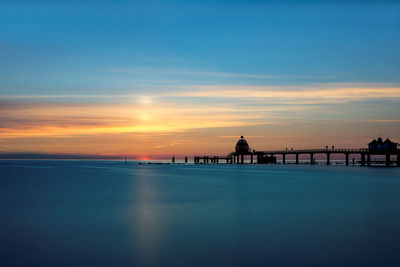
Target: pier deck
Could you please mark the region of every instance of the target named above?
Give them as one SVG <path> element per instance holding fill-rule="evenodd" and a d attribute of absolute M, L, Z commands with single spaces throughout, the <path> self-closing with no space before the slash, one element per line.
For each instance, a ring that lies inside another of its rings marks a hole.
<path fill-rule="evenodd" d="M 223 163 L 230 164 L 244 164 L 245 160 L 245 157 L 250 157 L 250 164 L 254 163 L 253 156 L 257 157 L 257 164 L 263 162 L 261 159 L 265 156 L 274 158 L 277 154 L 282 157 L 281 163 L 286 165 L 286 155 L 295 155 L 295 164 L 299 164 L 299 155 L 309 155 L 309 164 L 315 164 L 315 160 L 314 156 L 317 154 L 325 154 L 326 158 L 326 164 L 331 165 L 331 154 L 341 154 L 345 156 L 345 165 L 350 165 L 349 161 L 350 155 L 360 155 L 360 161 L 356 161 L 362 166 L 369 166 L 374 163 L 383 163 L 387 166 L 400 166 L 400 149 L 388 152 L 370 152 L 368 148 L 353 149 L 341 148 L 326 148 L 324 149 L 303 149 L 295 150 L 291 149 L 263 151 L 254 151 L 244 154 L 232 153 L 228 156 L 224 157 L 214 156 L 194 156 L 194 163 L 197 164 L 201 163 L 206 164 L 210 163 L 215 164 Z M 385 156 L 385 160 L 371 160 L 371 156 Z M 396 160 L 391 160 L 391 156 L 397 156 Z M 271 163 L 277 163 L 276 162 L 269 162 Z"/>

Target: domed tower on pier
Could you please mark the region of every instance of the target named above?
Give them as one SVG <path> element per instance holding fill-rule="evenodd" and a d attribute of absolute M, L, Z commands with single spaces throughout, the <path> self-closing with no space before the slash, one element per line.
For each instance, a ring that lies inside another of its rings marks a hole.
<path fill-rule="evenodd" d="M 245 137 L 241 136 L 237 143 L 235 147 L 235 152 L 234 154 L 235 160 L 238 164 L 239 162 L 239 155 L 240 157 L 240 163 L 243 164 L 244 162 L 244 156 L 247 155 L 251 154 L 250 149 L 250 148 L 247 142 L 244 138 Z"/>
<path fill-rule="evenodd" d="M 249 154 L 250 148 L 247 142 L 244 138 L 245 137 L 241 136 L 237 143 L 235 147 L 235 150 L 236 154 L 241 155 Z"/>

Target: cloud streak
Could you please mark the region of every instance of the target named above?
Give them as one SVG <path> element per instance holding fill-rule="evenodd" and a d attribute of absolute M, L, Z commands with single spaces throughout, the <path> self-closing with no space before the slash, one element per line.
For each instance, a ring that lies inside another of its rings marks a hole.
<path fill-rule="evenodd" d="M 154 75 L 163 75 L 168 74 L 168 75 L 191 76 L 208 77 L 231 78 L 243 78 L 247 79 L 268 80 L 280 79 L 291 80 L 321 80 L 332 79 L 335 77 L 329 76 L 323 76 L 301 75 L 289 75 L 267 74 L 244 73 L 224 72 L 213 71 L 191 70 L 176 69 L 166 68 L 168 69 L 160 68 L 138 67 L 113 67 L 104 69 L 108 72 L 117 73 L 142 74 L 146 74 L 151 73 Z"/>
<path fill-rule="evenodd" d="M 106 101 L 114 99 L 119 100 L 126 100 L 142 102 L 145 97 L 150 98 L 196 98 L 233 99 L 251 99 L 255 100 L 260 99 L 290 100 L 294 103 L 302 104 L 307 102 L 312 103 L 324 103 L 335 102 L 339 100 L 349 102 L 354 101 L 376 99 L 391 99 L 398 100 L 400 97 L 400 85 L 391 85 L 365 84 L 349 83 L 345 84 L 335 83 L 322 83 L 320 84 L 312 84 L 308 86 L 265 86 L 243 85 L 196 85 L 162 86 L 156 87 L 145 95 L 139 94 L 120 93 L 116 92 L 105 94 L 39 94 L 22 94 L 16 95 L 6 94 L 0 95 L 0 100 L 18 100 L 22 99 L 41 100 L 61 100 L 88 99 L 98 99 Z"/>
<path fill-rule="evenodd" d="M 168 93 L 164 96 L 183 97 L 223 98 L 255 99 L 259 99 L 290 100 L 294 103 L 302 104 L 309 103 L 325 103 L 341 101 L 349 102 L 353 101 L 377 99 L 400 99 L 400 87 L 346 87 L 341 88 L 331 87 L 326 88 L 310 87 L 282 87 L 260 86 L 213 85 L 211 86 L 193 86 L 188 88 L 190 90 Z"/>

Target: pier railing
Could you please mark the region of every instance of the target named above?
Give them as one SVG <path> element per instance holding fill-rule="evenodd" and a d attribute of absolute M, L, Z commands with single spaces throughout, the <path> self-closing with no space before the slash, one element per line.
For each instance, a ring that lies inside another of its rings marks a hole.
<path fill-rule="evenodd" d="M 337 153 L 349 152 L 356 153 L 366 153 L 369 151 L 368 148 L 352 149 L 340 149 L 342 148 L 334 149 L 329 149 L 324 148 L 326 149 L 305 149 L 295 150 L 291 149 L 283 150 L 260 151 L 256 151 L 255 154 L 259 153 L 268 154 L 283 154 L 300 153 L 298 154 L 305 153 L 328 153 L 326 152 Z"/>
<path fill-rule="evenodd" d="M 309 159 L 309 164 L 315 164 L 314 154 L 326 154 L 326 164 L 331 165 L 331 154 L 344 154 L 345 158 L 345 164 L 350 165 L 350 154 L 359 154 L 361 159 L 359 163 L 363 166 L 370 166 L 371 162 L 371 155 L 385 155 L 386 158 L 384 162 L 387 167 L 392 165 L 391 155 L 397 155 L 396 165 L 400 167 L 400 151 L 399 149 L 392 151 L 371 151 L 367 148 L 361 148 L 357 149 L 351 148 L 323 148 L 319 149 L 300 149 L 296 150 L 292 149 L 263 151 L 250 151 L 247 153 L 240 153 L 240 154 L 233 152 L 226 157 L 212 156 L 194 156 L 194 163 L 212 163 L 217 164 L 221 161 L 231 164 L 243 164 L 245 161 L 245 157 L 250 157 L 250 163 L 253 164 L 253 156 L 256 156 L 256 160 L 258 164 L 271 163 L 277 163 L 275 155 L 281 156 L 281 163 L 286 165 L 286 156 L 291 155 L 295 155 L 295 163 L 299 165 L 299 156 L 303 154 L 308 154 L 310 158 Z M 356 163 L 353 157 L 353 165 Z"/>

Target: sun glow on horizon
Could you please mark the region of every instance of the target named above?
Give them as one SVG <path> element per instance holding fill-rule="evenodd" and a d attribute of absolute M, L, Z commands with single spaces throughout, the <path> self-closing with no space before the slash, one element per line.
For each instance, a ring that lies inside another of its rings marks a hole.
<path fill-rule="evenodd" d="M 395 114 L 394 110 L 400 111 L 398 106 L 393 104 L 400 100 L 400 87 L 387 88 L 353 87 L 323 89 L 301 88 L 294 89 L 253 87 L 203 86 L 204 90 L 196 90 L 173 93 L 158 97 L 157 103 L 148 96 L 144 97 L 137 103 L 114 102 L 76 103 L 67 100 L 61 104 L 50 101 L 40 102 L 35 100 L 19 98 L 12 100 L 14 104 L 1 107 L 2 122 L 0 134 L 0 143 L 5 151 L 21 151 L 25 148 L 31 151 L 53 151 L 69 153 L 93 153 L 165 155 L 170 154 L 189 154 L 203 151 L 226 152 L 231 151 L 231 141 L 243 134 L 250 137 L 257 147 L 266 146 L 280 148 L 301 142 L 305 144 L 313 142 L 321 145 L 342 136 L 344 142 L 350 143 L 356 146 L 363 141 L 355 135 L 365 136 L 365 140 L 376 135 L 375 128 L 384 124 L 387 135 L 395 139 L 400 127 L 399 117 L 382 117 L 386 114 Z M 349 125 L 359 125 L 347 139 L 343 133 L 349 133 Z M 130 145 L 130 140 L 140 134 L 140 145 Z M 372 118 L 368 114 L 373 110 L 379 116 Z M 355 111 L 353 103 L 358 103 Z"/>

